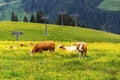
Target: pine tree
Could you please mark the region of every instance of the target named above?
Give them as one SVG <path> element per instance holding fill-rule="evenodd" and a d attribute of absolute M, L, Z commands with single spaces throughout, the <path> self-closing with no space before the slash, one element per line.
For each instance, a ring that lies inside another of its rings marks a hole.
<path fill-rule="evenodd" d="M 30 22 L 34 22 L 32 23 L 36 22 L 34 15 L 32 13 L 31 17 Z"/>
<path fill-rule="evenodd" d="M 44 23 L 44 19 L 43 21 L 42 17 L 44 15 L 42 11 L 37 11 L 36 20 L 37 23 Z"/>
<path fill-rule="evenodd" d="M 14 12 L 12 12 L 11 17 L 11 21 L 14 21 L 15 17 L 13 16 L 15 16 Z"/>
<path fill-rule="evenodd" d="M 14 21 L 19 21 L 18 18 L 18 16 L 16 14 L 14 17 Z"/>
<path fill-rule="evenodd" d="M 24 16 L 24 17 L 23 21 L 26 22 L 28 22 L 28 20 L 27 16 Z"/>
<path fill-rule="evenodd" d="M 61 13 L 58 17 L 57 22 L 58 25 L 61 25 L 62 23 L 62 17 L 63 15 L 63 25 L 75 26 L 75 22 L 71 16 L 67 14 L 61 15 Z"/>
<path fill-rule="evenodd" d="M 56 24 L 61 25 L 62 21 L 62 16 L 61 13 L 58 17 L 57 22 Z"/>
<path fill-rule="evenodd" d="M 19 21 L 18 18 L 18 16 L 13 12 L 12 11 L 11 17 L 11 21 Z"/>
<path fill-rule="evenodd" d="M 69 14 L 65 14 L 63 19 L 64 19 L 65 26 L 66 25 L 71 26 L 75 26 L 75 21 Z"/>

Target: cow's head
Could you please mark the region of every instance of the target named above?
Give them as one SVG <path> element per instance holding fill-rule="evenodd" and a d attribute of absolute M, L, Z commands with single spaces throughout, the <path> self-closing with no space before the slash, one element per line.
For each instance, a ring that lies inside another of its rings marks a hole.
<path fill-rule="evenodd" d="M 77 50 L 81 52 L 84 51 L 84 45 L 83 44 L 79 44 L 81 45 L 77 46 Z"/>
<path fill-rule="evenodd" d="M 58 48 L 63 49 L 65 49 L 64 45 L 61 45 L 61 43 L 58 47 Z"/>

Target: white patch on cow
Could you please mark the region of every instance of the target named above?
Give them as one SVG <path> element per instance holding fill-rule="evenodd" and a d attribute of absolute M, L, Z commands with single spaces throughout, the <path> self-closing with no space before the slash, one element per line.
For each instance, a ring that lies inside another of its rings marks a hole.
<path fill-rule="evenodd" d="M 75 51 L 76 50 L 76 46 L 68 46 L 70 47 L 65 47 L 66 50 L 71 51 Z"/>
<path fill-rule="evenodd" d="M 83 51 L 82 47 L 83 47 L 82 43 L 79 47 L 79 50 L 82 51 Z"/>
<path fill-rule="evenodd" d="M 58 48 L 68 51 L 76 51 L 77 47 L 76 49 L 76 46 L 69 46 L 59 45 Z"/>

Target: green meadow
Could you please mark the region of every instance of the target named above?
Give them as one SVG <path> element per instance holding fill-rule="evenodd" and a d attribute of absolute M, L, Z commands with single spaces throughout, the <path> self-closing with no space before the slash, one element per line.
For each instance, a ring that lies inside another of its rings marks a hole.
<path fill-rule="evenodd" d="M 61 27 L 63 26 L 49 24 L 48 26 L 48 30 L 49 36 L 44 36 L 44 24 L 29 23 L 15 22 L 0 22 L 0 79 L 3 80 L 119 80 L 120 78 L 120 42 L 120 36 L 115 34 L 99 31 L 86 28 L 78 28 L 67 26 Z M 76 52 L 70 52 L 58 49 L 57 47 L 59 44 L 63 44 L 67 46 L 68 46 L 75 41 L 84 41 L 87 43 L 88 47 L 87 57 L 86 59 L 80 58 L 78 58 L 78 53 Z M 30 56 L 30 50 L 34 47 L 29 45 L 30 41 L 31 42 L 35 44 L 39 42 L 46 40 L 54 40 L 56 45 L 56 47 L 55 52 L 51 53 L 49 51 L 45 51 L 42 53 L 37 53 L 33 56 Z M 22 31 L 24 35 L 20 35 L 19 40 L 20 41 L 15 41 L 15 35 L 11 35 L 12 31 Z M 28 45 L 25 47 L 20 47 L 18 46 L 22 43 Z M 14 46 L 17 48 L 15 49 L 10 49 L 10 46 Z"/>
<path fill-rule="evenodd" d="M 0 79 L 3 80 L 119 80 L 120 78 L 120 44 L 114 43 L 88 43 L 88 52 L 87 59 L 79 58 L 78 57 L 78 53 L 76 52 L 69 52 L 61 50 L 57 48 L 56 49 L 55 52 L 52 53 L 44 51 L 41 55 L 41 53 L 37 53 L 33 56 L 30 56 L 30 53 L 29 53 L 32 48 L 32 46 L 22 47 L 17 47 L 20 43 L 24 43 L 28 45 L 29 43 L 29 41 L 16 42 L 8 41 L 0 41 L 0 64 L 1 62 L 0 69 Z M 60 44 L 63 44 L 68 45 L 71 43 L 67 42 L 56 42 L 56 47 Z M 9 49 L 9 45 L 10 46 L 12 45 L 16 46 L 16 49 L 14 50 Z M 38 42 L 33 42 L 36 43 Z"/>
<path fill-rule="evenodd" d="M 20 35 L 19 38 L 20 41 L 38 41 L 49 40 L 62 41 L 66 41 L 70 42 L 77 41 L 94 42 L 112 42 L 116 43 L 120 42 L 120 36 L 115 34 L 104 32 L 96 30 L 85 28 L 77 28 L 70 26 L 65 26 L 63 27 L 59 25 L 55 25 L 49 24 L 48 27 L 48 32 L 49 36 L 46 37 L 45 34 L 45 25 L 43 24 L 31 23 L 15 22 L 0 22 L 0 40 L 3 41 L 14 41 L 16 40 L 16 36 L 15 35 L 11 35 L 13 31 L 22 31 L 23 33 L 23 35 Z"/>
<path fill-rule="evenodd" d="M 105 1 L 101 1 L 103 2 L 98 6 L 100 9 L 107 10 L 116 11 L 120 11 L 120 0 L 103 0 Z"/>

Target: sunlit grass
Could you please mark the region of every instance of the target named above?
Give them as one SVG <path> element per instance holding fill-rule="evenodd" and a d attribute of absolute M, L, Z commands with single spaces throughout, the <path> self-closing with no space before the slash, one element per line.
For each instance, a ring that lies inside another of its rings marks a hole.
<path fill-rule="evenodd" d="M 45 25 L 43 24 L 33 23 L 17 22 L 5 22 L 1 21 L 0 24 L 0 40 L 5 41 L 14 41 L 16 40 L 16 36 L 15 35 L 11 35 L 13 31 L 19 31 L 23 32 L 23 35 L 20 35 L 19 38 L 20 41 L 40 41 L 47 40 L 64 41 L 68 42 L 77 41 L 94 42 L 112 42 L 116 43 L 120 42 L 120 36 L 115 34 L 105 32 L 91 29 L 87 28 L 82 28 L 80 27 L 76 28 L 71 26 L 67 26 L 61 27 L 60 25 L 56 25 L 48 24 L 48 32 L 49 36 L 46 37 L 45 34 Z"/>
<path fill-rule="evenodd" d="M 120 44 L 114 43 L 105 43 L 107 42 L 100 43 L 96 42 L 92 43 L 87 43 L 88 45 L 88 54 L 87 59 L 78 58 L 78 53 L 76 52 L 69 52 L 58 49 L 57 47 L 59 44 L 70 45 L 70 42 L 57 42 L 56 40 L 56 48 L 55 52 L 51 53 L 49 51 L 45 52 L 45 51 L 41 54 L 42 53 L 37 53 L 33 56 L 30 56 L 29 52 L 33 47 L 34 46 L 29 46 L 30 41 L 21 41 L 17 42 L 11 41 L 0 41 L 0 79 L 3 80 L 9 79 L 14 80 L 14 79 L 23 80 L 49 80 L 74 80 L 118 80 L 120 79 L 119 75 L 120 77 Z M 18 46 L 20 43 L 24 43 L 24 44 L 29 45 L 27 47 L 18 47 Z M 16 46 L 16 47 L 17 48 L 12 50 L 8 48 L 12 45 Z M 39 43 L 34 41 L 33 43 Z"/>

